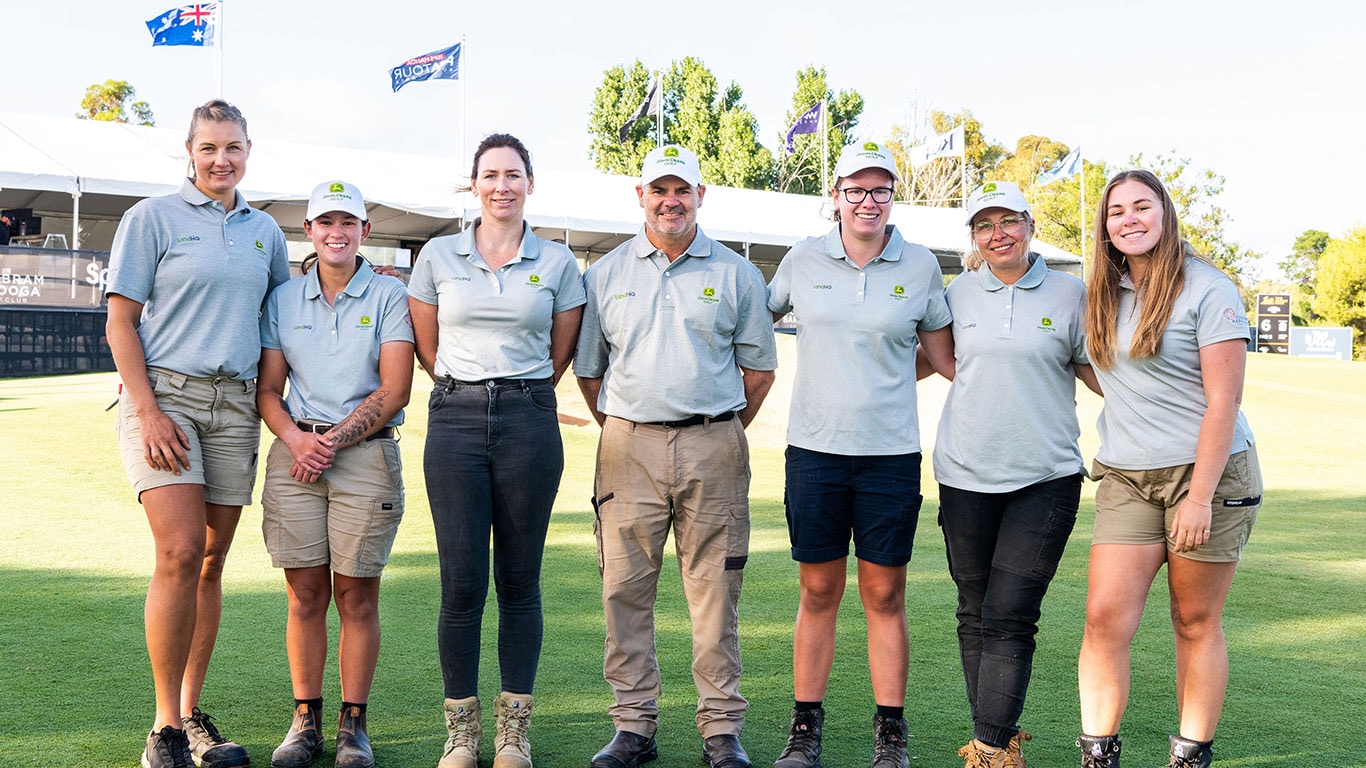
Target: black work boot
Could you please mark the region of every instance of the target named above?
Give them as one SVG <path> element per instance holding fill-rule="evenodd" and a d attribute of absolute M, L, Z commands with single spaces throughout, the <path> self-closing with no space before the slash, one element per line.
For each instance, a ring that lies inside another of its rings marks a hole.
<path fill-rule="evenodd" d="M 824 715 L 823 706 L 808 710 L 793 709 L 789 735 L 784 749 L 774 764 L 774 768 L 822 768 L 822 738 Z"/>
<path fill-rule="evenodd" d="M 909 768 L 908 747 L 908 724 L 904 718 L 890 718 L 877 713 L 874 717 L 874 748 L 872 764 L 873 768 Z"/>
<path fill-rule="evenodd" d="M 336 741 L 336 749 L 335 764 L 336 768 L 371 768 L 374 764 L 373 752 L 367 731 L 367 715 L 361 708 L 353 705 L 344 708 L 340 711 Z"/>
<path fill-rule="evenodd" d="M 1121 741 L 1117 735 L 1101 737 L 1094 737 L 1083 735 L 1078 738 L 1076 745 L 1081 748 L 1082 753 L 1081 768 L 1119 768 L 1120 762 Z"/>
<path fill-rule="evenodd" d="M 292 723 L 283 741 L 273 752 L 270 764 L 272 768 L 307 768 L 323 753 L 324 745 L 318 708 L 306 703 L 300 703 L 295 707 Z"/>
<path fill-rule="evenodd" d="M 1197 742 L 1178 736 L 1170 736 L 1170 758 L 1168 768 L 1209 768 L 1212 760 L 1212 741 Z"/>

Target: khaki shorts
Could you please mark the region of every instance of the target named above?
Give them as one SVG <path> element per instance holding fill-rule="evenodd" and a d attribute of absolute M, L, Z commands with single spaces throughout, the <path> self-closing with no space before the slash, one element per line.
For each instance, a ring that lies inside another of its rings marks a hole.
<path fill-rule="evenodd" d="M 404 493 L 399 446 L 394 439 L 385 438 L 364 441 L 339 451 L 329 469 L 314 483 L 300 483 L 289 475 L 294 458 L 283 441 L 276 439 L 269 451 L 262 500 L 263 513 L 262 526 L 266 546 L 275 567 L 290 569 L 329 566 L 333 572 L 355 578 L 379 577 L 388 560 L 404 510 Z"/>
<path fill-rule="evenodd" d="M 121 455 L 126 472 L 138 495 L 153 488 L 179 484 L 203 485 L 205 502 L 227 506 L 251 505 L 260 440 L 260 422 L 256 404 L 256 381 L 221 378 L 193 378 L 165 369 L 149 367 L 148 374 L 158 405 L 186 434 L 190 443 L 188 454 L 190 469 L 182 469 L 179 475 L 149 466 L 142 441 L 140 420 L 126 391 L 120 396 L 117 430 Z"/>
<path fill-rule="evenodd" d="M 1092 478 L 1099 483 L 1095 493 L 1096 512 L 1092 544 L 1153 544 L 1165 541 L 1169 552 L 1175 552 L 1173 540 L 1167 536 L 1177 508 L 1187 496 L 1194 464 L 1146 470 L 1127 470 L 1112 468 L 1097 461 L 1093 463 Z M 1255 445 L 1230 457 L 1213 496 L 1210 540 L 1196 549 L 1180 553 L 1182 557 L 1203 562 L 1235 562 L 1240 559 L 1261 505 L 1263 486 L 1256 450 Z"/>

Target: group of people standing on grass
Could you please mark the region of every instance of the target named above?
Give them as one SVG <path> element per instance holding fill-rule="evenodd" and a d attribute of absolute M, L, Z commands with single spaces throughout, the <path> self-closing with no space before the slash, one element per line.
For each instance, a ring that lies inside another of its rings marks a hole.
<path fill-rule="evenodd" d="M 1036 227 L 1024 195 L 1010 182 L 986 182 L 967 201 L 967 269 L 945 289 L 936 257 L 890 224 L 897 171 L 886 149 L 872 142 L 845 148 L 830 195 L 835 227 L 792 247 L 767 287 L 757 267 L 705 234 L 696 222 L 707 191 L 696 156 L 683 147 L 660 146 L 646 156 L 636 190 L 644 227 L 582 273 L 568 248 L 535 236 L 523 217 L 535 181 L 529 151 L 509 134 L 488 135 L 475 152 L 469 181 L 482 213 L 464 233 L 434 239 L 420 251 L 408 286 L 358 253 L 371 228 L 361 191 L 344 180 L 323 182 L 310 195 L 303 230 L 315 249 L 292 280 L 281 229 L 236 192 L 252 148 L 241 112 L 218 99 L 194 110 L 188 138 L 189 174 L 178 194 L 138 202 L 121 221 L 110 258 L 108 339 L 123 382 L 118 428 L 122 459 L 151 526 L 157 555 L 144 615 L 157 709 L 141 762 L 147 768 L 247 766 L 247 750 L 223 736 L 199 702 L 220 619 L 222 566 L 256 475 L 260 420 L 277 436 L 266 458 L 262 529 L 273 564 L 285 572 L 293 720 L 270 765 L 303 768 L 323 754 L 322 692 L 331 602 L 338 606 L 341 691 L 334 764 L 343 768 L 373 766 L 366 711 L 380 647 L 379 586 L 405 507 L 398 434 L 417 362 L 432 380 L 423 468 L 440 563 L 441 599 L 437 623 L 447 737 L 438 768 L 478 768 L 483 737 L 478 658 L 491 561 L 497 602 L 500 691 L 494 700 L 493 768 L 529 768 L 533 690 L 544 631 L 539 569 L 564 462 L 554 387 L 570 365 L 601 431 L 592 498 L 606 632 L 604 676 L 612 689 L 614 736 L 590 761 L 592 768 L 633 768 L 656 759 L 660 682 L 653 608 L 667 539 L 672 531 L 691 621 L 701 755 L 710 768 L 747 768 L 737 608 L 748 558 L 750 465 L 745 430 L 763 403 L 778 364 L 772 321 L 795 313 L 797 361 L 787 436 L 785 510 L 800 582 L 793 646 L 794 705 L 787 742 L 774 768 L 819 768 L 836 625 L 853 540 L 873 688 L 873 768 L 908 768 L 906 575 L 923 495 L 915 380 L 936 373 L 952 380 L 932 454 L 950 573 L 958 589 L 958 639 L 974 739 L 957 751 L 969 768 L 1024 768 L 1022 717 L 1043 598 L 1074 527 L 1085 470 L 1077 440 L 1076 380 L 1104 397 L 1085 629 L 1079 664 L 1082 766 L 1119 766 L 1119 727 L 1129 693 L 1129 651 L 1152 580 L 1166 563 L 1176 644 L 1179 733 L 1170 738 L 1171 767 L 1208 766 L 1228 675 L 1222 608 L 1262 498 L 1254 439 L 1239 409 L 1249 327 L 1234 283 L 1183 243 L 1172 199 L 1152 173 L 1130 170 L 1112 177 L 1100 200 L 1090 283 L 1050 269 L 1029 246 Z"/>

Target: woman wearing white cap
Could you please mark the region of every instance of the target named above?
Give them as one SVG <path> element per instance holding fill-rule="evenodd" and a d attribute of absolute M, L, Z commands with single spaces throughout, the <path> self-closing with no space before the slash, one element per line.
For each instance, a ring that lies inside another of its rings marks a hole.
<path fill-rule="evenodd" d="M 1098 424 L 1101 445 L 1091 473 L 1096 482 L 1096 516 L 1089 567 L 1086 623 L 1079 660 L 1082 765 L 1088 768 L 1116 768 L 1119 764 L 1119 727 L 1128 701 L 1131 647 L 1153 579 L 1165 563 L 1175 641 L 1178 735 L 1170 736 L 1170 767 L 1199 768 L 1210 766 L 1214 733 L 1221 714 L 1228 678 L 1228 660 L 1222 623 L 1225 600 L 1261 503 L 1262 481 L 1252 432 L 1239 408 L 1250 328 L 1239 293 L 1232 280 L 1182 242 L 1174 203 L 1158 178 L 1149 171 L 1133 170 L 1113 176 L 1102 195 L 1097 218 L 1093 267 L 1088 286 L 1087 350 L 1107 395 Z"/>
<path fill-rule="evenodd" d="M 494 768 L 531 768 L 529 729 L 533 690 L 544 630 L 540 583 L 541 563 L 550 516 L 563 469 L 563 449 L 558 423 L 555 384 L 572 359 L 586 297 L 577 263 L 567 247 L 536 237 L 524 220 L 524 206 L 534 186 L 530 155 L 521 141 L 507 133 L 486 136 L 475 152 L 470 181 L 483 214 L 465 233 L 434 239 L 422 249 L 409 286 L 418 360 L 435 382 L 430 399 L 424 473 L 436 534 L 442 593 L 438 638 L 448 735 L 440 768 L 477 768 L 482 727 L 478 693 L 481 627 L 490 573 L 490 538 L 499 617 L 498 649 L 501 692 L 494 702 L 496 727 Z"/>
<path fill-rule="evenodd" d="M 340 619 L 338 650 L 342 700 L 336 742 L 336 765 L 340 768 L 367 768 L 375 763 L 367 731 L 367 706 L 380 646 L 379 600 L 380 580 L 405 509 L 400 456 L 395 433 L 411 391 L 414 346 L 406 290 L 399 279 L 374 273 L 357 250 L 371 231 L 362 195 L 353 185 L 337 180 L 318 185 L 311 195 L 303 228 L 316 250 L 303 262 L 303 273 L 271 293 L 261 320 L 262 350 L 258 403 L 263 419 L 277 437 L 268 454 L 262 502 L 264 537 L 274 565 L 285 570 L 289 606 L 286 639 L 293 688 L 294 714 L 290 730 L 271 758 L 271 768 L 307 768 L 323 750 L 321 711 L 323 675 L 328 653 L 327 609 L 334 599 Z"/>
<path fill-rule="evenodd" d="M 905 582 L 919 510 L 921 458 L 914 386 L 917 348 L 922 345 L 935 368 L 949 379 L 953 376 L 950 318 L 937 259 L 926 247 L 907 242 L 889 221 L 896 174 L 892 156 L 880 145 L 870 142 L 846 147 L 837 165 L 832 193 L 836 225 L 827 235 L 801 240 L 783 259 L 769 288 L 769 308 L 776 318 L 795 311 L 798 359 L 788 432 L 785 500 L 793 558 L 799 562 L 800 598 L 794 637 L 794 705 L 789 740 L 775 768 L 809 768 L 820 764 L 825 695 L 833 660 L 837 611 L 844 591 L 849 540 L 853 538 L 858 565 L 858 587 L 867 618 L 869 664 L 875 702 L 873 765 L 879 768 L 904 768 L 908 762 L 904 709 L 908 664 Z"/>
<path fill-rule="evenodd" d="M 1081 279 L 1048 269 L 1043 258 L 1029 249 L 1035 228 L 1024 194 L 1013 183 L 996 181 L 984 183 L 968 198 L 967 219 L 971 241 L 964 260 L 966 270 L 949 285 L 945 295 L 953 316 L 955 375 L 939 423 L 933 464 L 940 491 L 940 516 L 950 573 L 958 588 L 958 641 L 974 732 L 974 740 L 959 750 L 968 768 L 1023 768 L 1022 742 L 1032 738 L 1018 726 L 1030 677 L 1041 604 L 1075 523 L 1083 475 L 1075 401 L 1076 378 L 1100 391 L 1086 357 L 1084 329 L 1085 289 Z"/>

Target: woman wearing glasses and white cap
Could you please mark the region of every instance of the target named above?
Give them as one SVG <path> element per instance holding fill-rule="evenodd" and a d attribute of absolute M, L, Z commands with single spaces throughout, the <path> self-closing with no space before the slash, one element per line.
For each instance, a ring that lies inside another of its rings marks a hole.
<path fill-rule="evenodd" d="M 1024 195 L 1012 182 L 994 181 L 983 184 L 968 198 L 967 219 L 971 241 L 964 260 L 966 270 L 950 284 L 945 295 L 953 316 L 955 375 L 940 419 L 933 459 L 940 492 L 940 515 L 950 572 L 957 586 L 959 650 L 974 729 L 974 740 L 959 750 L 968 768 L 1023 768 L 1022 742 L 1032 737 L 1018 727 L 1030 678 L 1041 604 L 1075 523 L 1083 475 L 1075 401 L 1076 379 L 1100 392 L 1085 352 L 1085 286 L 1079 278 L 1049 269 L 1042 257 L 1029 249 L 1036 228 Z"/>
<path fill-rule="evenodd" d="M 397 278 L 374 273 L 357 250 L 371 231 L 362 195 L 353 185 L 337 180 L 317 185 L 310 198 L 303 229 L 316 250 L 303 263 L 303 274 L 272 292 L 261 319 L 262 353 L 258 397 L 260 415 L 277 438 L 269 451 L 262 500 L 264 537 L 274 565 L 284 569 L 288 594 L 287 647 L 293 688 L 294 718 L 286 737 L 272 755 L 271 768 L 307 768 L 323 750 L 321 711 L 323 676 L 328 653 L 327 608 L 335 600 L 340 620 L 338 651 L 342 701 L 337 732 L 335 764 L 340 768 L 367 768 L 375 763 L 367 731 L 367 706 L 380 648 L 379 597 L 381 578 L 405 508 L 400 455 L 394 431 L 402 422 L 412 383 L 414 348 L 406 288 Z"/>
<path fill-rule="evenodd" d="M 915 386 L 917 346 L 923 345 L 936 370 L 950 379 L 953 375 L 950 317 L 937 258 L 925 247 L 907 242 L 889 222 L 896 174 L 894 162 L 884 146 L 869 142 L 846 147 L 836 167 L 832 197 L 836 225 L 827 235 L 803 239 L 784 257 L 769 288 L 769 308 L 777 318 L 795 311 L 798 359 L 788 433 L 785 501 L 793 558 L 799 562 L 800 600 L 794 635 L 794 709 L 788 742 L 774 768 L 809 768 L 820 764 L 825 695 L 834 656 L 836 617 L 845 587 L 849 540 L 854 539 L 860 597 L 867 616 L 869 664 L 875 703 L 873 765 L 877 768 L 903 768 L 908 765 L 904 711 L 908 664 L 905 583 L 921 501 L 921 463 Z"/>

